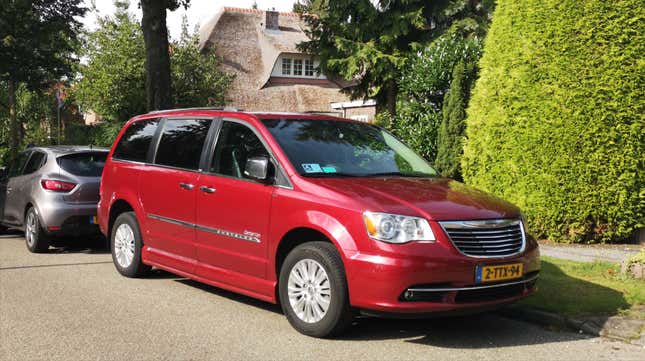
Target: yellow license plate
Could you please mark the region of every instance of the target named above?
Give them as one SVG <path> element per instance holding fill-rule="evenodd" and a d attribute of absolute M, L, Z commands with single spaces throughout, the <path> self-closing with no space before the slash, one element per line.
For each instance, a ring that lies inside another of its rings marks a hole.
<path fill-rule="evenodd" d="M 92 216 L 90 219 L 90 224 L 95 224 L 99 223 L 97 221 L 97 216 Z"/>
<path fill-rule="evenodd" d="M 523 263 L 515 263 L 513 264 L 496 265 L 478 266 L 476 268 L 476 283 L 482 283 L 491 282 L 521 278 L 523 275 Z"/>

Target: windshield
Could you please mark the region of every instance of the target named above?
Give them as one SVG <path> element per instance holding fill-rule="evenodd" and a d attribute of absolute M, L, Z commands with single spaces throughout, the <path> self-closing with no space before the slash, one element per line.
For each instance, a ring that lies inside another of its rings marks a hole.
<path fill-rule="evenodd" d="M 100 177 L 107 157 L 107 152 L 85 152 L 81 153 L 75 153 L 62 156 L 57 158 L 57 162 L 61 168 L 70 173 L 77 176 L 96 177 Z"/>
<path fill-rule="evenodd" d="M 311 177 L 329 177 L 352 176 L 362 177 L 377 176 L 436 176 L 436 171 L 424 160 L 408 147 L 387 132 L 373 125 L 351 122 L 323 120 L 283 119 L 264 119 L 264 124 L 277 141 L 295 168 L 301 175 Z"/>

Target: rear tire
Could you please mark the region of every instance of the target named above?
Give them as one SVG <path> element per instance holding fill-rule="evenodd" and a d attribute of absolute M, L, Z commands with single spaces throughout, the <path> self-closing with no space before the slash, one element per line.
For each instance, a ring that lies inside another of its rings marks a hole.
<path fill-rule="evenodd" d="M 110 246 L 113 262 L 118 272 L 124 276 L 132 278 L 142 277 L 148 274 L 151 270 L 151 266 L 144 264 L 141 259 L 141 250 L 143 244 L 139 226 L 134 212 L 126 212 L 120 214 L 116 219 L 112 228 L 110 239 Z"/>
<path fill-rule="evenodd" d="M 325 242 L 307 242 L 293 249 L 287 256 L 280 270 L 279 287 L 279 298 L 284 313 L 291 325 L 302 334 L 322 338 L 335 336 L 343 332 L 353 321 L 354 317 L 349 301 L 345 272 L 341 257 L 333 245 Z"/>
<path fill-rule="evenodd" d="M 30 207 L 26 212 L 24 224 L 26 245 L 28 250 L 33 253 L 43 253 L 48 251 L 49 247 L 49 240 L 41 225 L 39 217 L 34 207 Z"/>

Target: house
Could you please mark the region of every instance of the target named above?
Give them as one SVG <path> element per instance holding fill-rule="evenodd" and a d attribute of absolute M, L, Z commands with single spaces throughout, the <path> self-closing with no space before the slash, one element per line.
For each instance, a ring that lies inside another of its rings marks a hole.
<path fill-rule="evenodd" d="M 340 90 L 352 84 L 342 80 L 332 79 L 318 71 L 319 61 L 314 57 L 303 53 L 297 49 L 297 44 L 308 39 L 304 31 L 306 25 L 300 14 L 228 7 L 223 7 L 213 18 L 200 29 L 200 50 L 214 46 L 216 55 L 222 58 L 222 71 L 236 75 L 228 94 L 227 106 L 235 107 L 250 111 L 314 112 L 344 116 L 365 121 L 373 121 L 375 113 L 375 101 L 353 101 Z"/>

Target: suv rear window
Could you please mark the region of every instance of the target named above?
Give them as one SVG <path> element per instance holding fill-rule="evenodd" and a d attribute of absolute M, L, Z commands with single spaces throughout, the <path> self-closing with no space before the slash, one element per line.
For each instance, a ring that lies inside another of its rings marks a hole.
<path fill-rule="evenodd" d="M 113 154 L 113 157 L 118 159 L 142 162 L 146 162 L 150 144 L 159 124 L 159 119 L 155 118 L 136 122 L 130 125 L 119 141 Z"/>
<path fill-rule="evenodd" d="M 101 176 L 107 155 L 107 152 L 85 152 L 83 153 L 78 153 L 70 154 L 58 157 L 57 162 L 62 169 L 76 176 L 95 177 Z"/>

